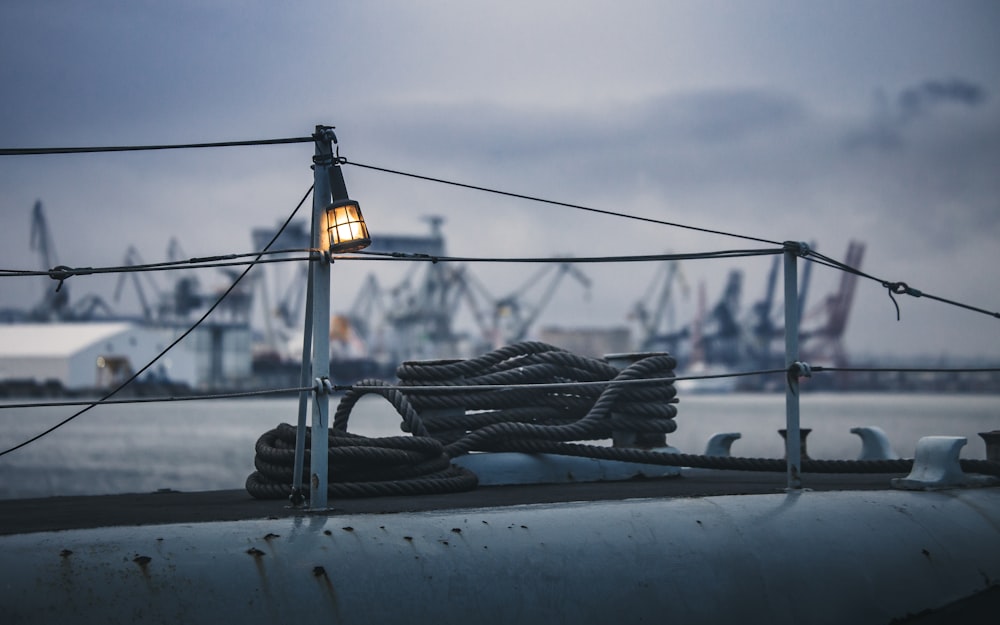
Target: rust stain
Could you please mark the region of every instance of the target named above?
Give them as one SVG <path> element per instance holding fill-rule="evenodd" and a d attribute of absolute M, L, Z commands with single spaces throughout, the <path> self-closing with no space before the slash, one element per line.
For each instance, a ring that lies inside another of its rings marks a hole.
<path fill-rule="evenodd" d="M 268 533 L 263 537 L 265 541 L 270 541 L 276 538 L 280 538 L 280 535 L 279 535 L 272 533 Z"/>
<path fill-rule="evenodd" d="M 150 574 L 148 566 L 152 559 L 151 557 L 137 554 L 132 561 L 138 565 L 142 574 L 145 579 L 149 580 Z"/>
<path fill-rule="evenodd" d="M 245 552 L 254 558 L 254 563 L 261 580 L 261 590 L 265 595 L 269 595 L 269 586 L 265 568 L 262 558 L 266 553 L 254 547 L 251 547 Z"/>
<path fill-rule="evenodd" d="M 318 565 L 313 567 L 312 572 L 314 577 L 321 585 L 324 589 L 333 609 L 337 621 L 341 620 L 338 601 L 335 588 L 326 571 L 323 566 Z"/>

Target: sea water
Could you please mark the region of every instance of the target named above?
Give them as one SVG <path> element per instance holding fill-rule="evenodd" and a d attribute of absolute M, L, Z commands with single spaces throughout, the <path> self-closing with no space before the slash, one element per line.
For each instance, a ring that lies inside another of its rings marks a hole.
<path fill-rule="evenodd" d="M 298 417 L 298 399 L 293 397 L 280 399 L 205 400 L 181 402 L 110 405 L 96 407 L 42 438 L 0 458 L 0 499 L 69 495 L 150 492 L 162 489 L 193 491 L 242 488 L 253 468 L 254 444 L 259 435 L 283 422 L 295 424 Z M 871 425 L 884 429 L 896 453 L 911 458 L 918 438 L 933 435 L 965 436 L 969 441 L 962 451 L 963 458 L 985 458 L 985 445 L 977 433 L 1000 429 L 1000 395 L 864 394 L 805 393 L 801 397 L 801 428 L 811 428 L 806 447 L 812 458 L 858 458 L 861 440 L 850 432 L 851 427 Z M 723 394 L 681 396 L 676 431 L 668 436 L 668 444 L 686 453 L 702 453 L 713 432 L 741 432 L 731 451 L 737 456 L 782 458 L 784 446 L 777 430 L 785 425 L 785 398 L 783 394 Z M 29 439 L 73 414 L 80 408 L 62 407 L 0 409 L 0 452 Z M 348 430 L 370 436 L 400 436 L 400 420 L 389 403 L 371 395 L 360 400 L 352 414 Z M 336 396 L 331 401 L 331 415 L 337 401 Z"/>

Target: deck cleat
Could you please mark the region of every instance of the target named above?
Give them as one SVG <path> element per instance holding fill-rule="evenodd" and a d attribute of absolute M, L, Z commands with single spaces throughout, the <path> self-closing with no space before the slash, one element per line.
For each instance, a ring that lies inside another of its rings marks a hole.
<path fill-rule="evenodd" d="M 851 428 L 850 432 L 857 435 L 861 438 L 862 448 L 858 460 L 894 460 L 900 458 L 893 450 L 886 434 L 884 430 L 876 426 L 860 426 Z"/>
<path fill-rule="evenodd" d="M 917 443 L 913 466 L 909 475 L 905 478 L 894 478 L 891 482 L 894 488 L 910 490 L 930 490 L 965 487 L 991 486 L 1000 484 L 1000 479 L 991 476 L 967 474 L 962 470 L 959 460 L 960 449 L 967 444 L 967 437 L 930 436 L 921 438 Z"/>
<path fill-rule="evenodd" d="M 716 433 L 711 437 L 706 446 L 705 456 L 718 456 L 727 457 L 731 456 L 731 444 L 742 436 L 740 432 L 728 432 L 726 433 Z"/>

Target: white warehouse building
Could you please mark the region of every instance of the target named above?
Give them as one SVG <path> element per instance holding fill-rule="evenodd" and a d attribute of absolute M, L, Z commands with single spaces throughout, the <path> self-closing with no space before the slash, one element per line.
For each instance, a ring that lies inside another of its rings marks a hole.
<path fill-rule="evenodd" d="M 178 336 L 183 329 L 166 326 L 154 326 L 125 322 L 84 322 L 80 323 L 20 323 L 0 325 L 0 382 L 14 380 L 57 381 L 67 389 L 106 388 L 125 380 L 150 361 Z M 251 367 L 249 330 L 238 326 L 208 326 L 200 328 L 173 348 L 139 378 L 144 381 L 158 380 L 186 384 L 193 388 L 228 385 L 249 375 Z"/>

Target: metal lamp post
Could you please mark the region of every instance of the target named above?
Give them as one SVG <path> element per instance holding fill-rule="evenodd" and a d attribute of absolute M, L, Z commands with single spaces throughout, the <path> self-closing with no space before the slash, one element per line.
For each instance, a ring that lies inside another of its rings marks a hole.
<path fill-rule="evenodd" d="M 357 251 L 370 244 L 367 228 L 357 202 L 349 199 L 339 160 L 334 155 L 332 145 L 337 140 L 332 127 L 316 126 L 315 137 L 313 207 L 311 225 L 311 247 L 313 251 L 308 275 L 302 365 L 300 382 L 302 387 L 312 387 L 313 403 L 311 423 L 310 475 L 309 480 L 309 508 L 322 509 L 327 508 L 329 396 L 333 389 L 329 376 L 330 354 L 330 254 Z M 309 392 L 304 390 L 300 395 L 292 494 L 292 504 L 301 505 L 303 497 L 301 490 L 306 428 L 305 424 Z"/>

